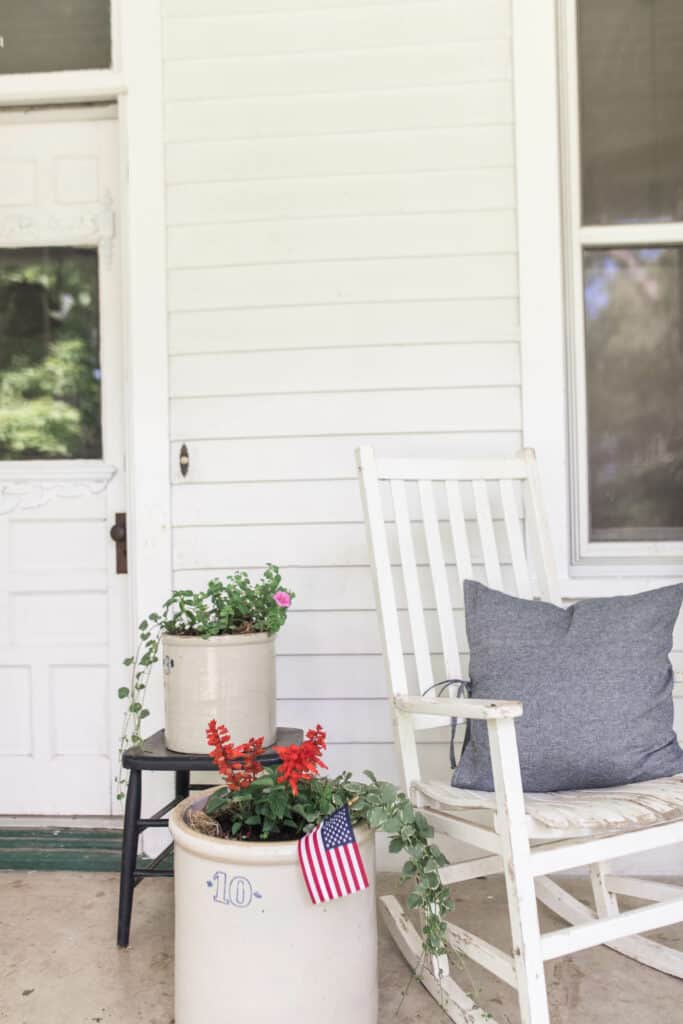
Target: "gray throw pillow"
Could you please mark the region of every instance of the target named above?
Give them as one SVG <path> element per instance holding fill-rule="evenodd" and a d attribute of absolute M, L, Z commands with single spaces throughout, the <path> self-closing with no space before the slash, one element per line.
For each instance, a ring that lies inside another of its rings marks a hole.
<path fill-rule="evenodd" d="M 470 675 L 473 698 L 523 701 L 524 713 L 516 725 L 524 790 L 536 792 L 615 786 L 683 773 L 683 753 L 673 730 L 673 674 L 669 658 L 673 630 L 683 598 L 683 583 L 629 596 L 582 600 L 565 609 L 543 602 L 518 599 L 466 579 L 464 587 L 467 632 L 470 650 Z M 461 760 L 453 776 L 453 785 L 466 789 L 494 790 L 486 723 L 470 721 Z"/>

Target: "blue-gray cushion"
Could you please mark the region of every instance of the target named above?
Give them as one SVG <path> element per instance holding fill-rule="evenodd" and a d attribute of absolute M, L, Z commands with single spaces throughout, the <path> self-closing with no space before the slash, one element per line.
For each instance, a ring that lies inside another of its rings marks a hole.
<path fill-rule="evenodd" d="M 464 588 L 472 697 L 523 701 L 524 715 L 515 721 L 524 790 L 534 792 L 614 786 L 683 773 L 683 752 L 673 731 L 673 674 L 669 658 L 673 630 L 683 598 L 683 583 L 633 595 L 583 600 L 565 609 L 545 602 L 518 599 L 467 579 Z M 493 783 L 486 723 L 470 721 L 462 756 L 452 779 L 454 786 L 492 791 Z"/>

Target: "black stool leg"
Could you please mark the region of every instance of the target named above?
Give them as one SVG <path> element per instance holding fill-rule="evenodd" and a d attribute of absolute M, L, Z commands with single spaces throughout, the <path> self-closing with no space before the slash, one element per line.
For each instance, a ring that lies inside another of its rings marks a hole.
<path fill-rule="evenodd" d="M 134 874 L 137 860 L 138 832 L 141 804 L 141 774 L 140 770 L 130 769 L 125 808 L 120 883 L 117 942 L 119 947 L 128 947 L 129 941 L 134 885 Z"/>
<path fill-rule="evenodd" d="M 178 800 L 183 799 L 189 795 L 190 777 L 190 770 L 177 770 L 175 773 L 175 795 Z"/>

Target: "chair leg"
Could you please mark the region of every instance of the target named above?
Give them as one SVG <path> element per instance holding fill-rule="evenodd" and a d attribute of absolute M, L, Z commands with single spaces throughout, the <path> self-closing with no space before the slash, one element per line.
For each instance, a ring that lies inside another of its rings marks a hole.
<path fill-rule="evenodd" d="M 596 911 L 598 917 L 603 918 L 614 917 L 619 914 L 619 907 L 617 897 L 607 889 L 605 882 L 606 872 L 606 866 L 602 863 L 597 863 L 590 866 L 590 877 Z"/>
<path fill-rule="evenodd" d="M 506 856 L 505 878 L 520 1009 L 521 1024 L 550 1024 L 545 980 L 544 963 L 541 950 L 539 921 L 533 876 L 530 869 L 530 862 L 524 863 L 524 858 L 517 855 L 511 855 L 509 860 Z"/>
<path fill-rule="evenodd" d="M 546 1024 L 550 1022 L 534 879 L 531 867 L 531 857 L 516 740 L 514 720 L 496 719 L 488 723 L 492 765 L 497 801 L 497 827 L 501 840 L 519 1003 L 522 1024 Z"/>
<path fill-rule="evenodd" d="M 141 771 L 132 769 L 129 776 L 124 817 L 124 825 L 120 880 L 117 943 L 119 947 L 128 947 L 129 941 L 134 885 L 134 874 L 137 860 L 138 832 L 141 804 Z"/>

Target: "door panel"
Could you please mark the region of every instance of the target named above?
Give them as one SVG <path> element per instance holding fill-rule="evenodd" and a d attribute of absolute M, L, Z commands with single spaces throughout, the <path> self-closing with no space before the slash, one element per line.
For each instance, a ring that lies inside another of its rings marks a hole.
<path fill-rule="evenodd" d="M 127 577 L 116 574 L 115 547 L 108 534 L 116 513 L 125 511 L 122 363 L 118 254 L 114 228 L 118 197 L 117 124 L 113 119 L 80 113 L 71 121 L 58 112 L 27 116 L 23 123 L 0 120 L 0 182 L 8 186 L 0 199 L 0 814 L 107 814 L 119 809 L 112 797 L 120 707 L 116 696 L 127 633 Z"/>

